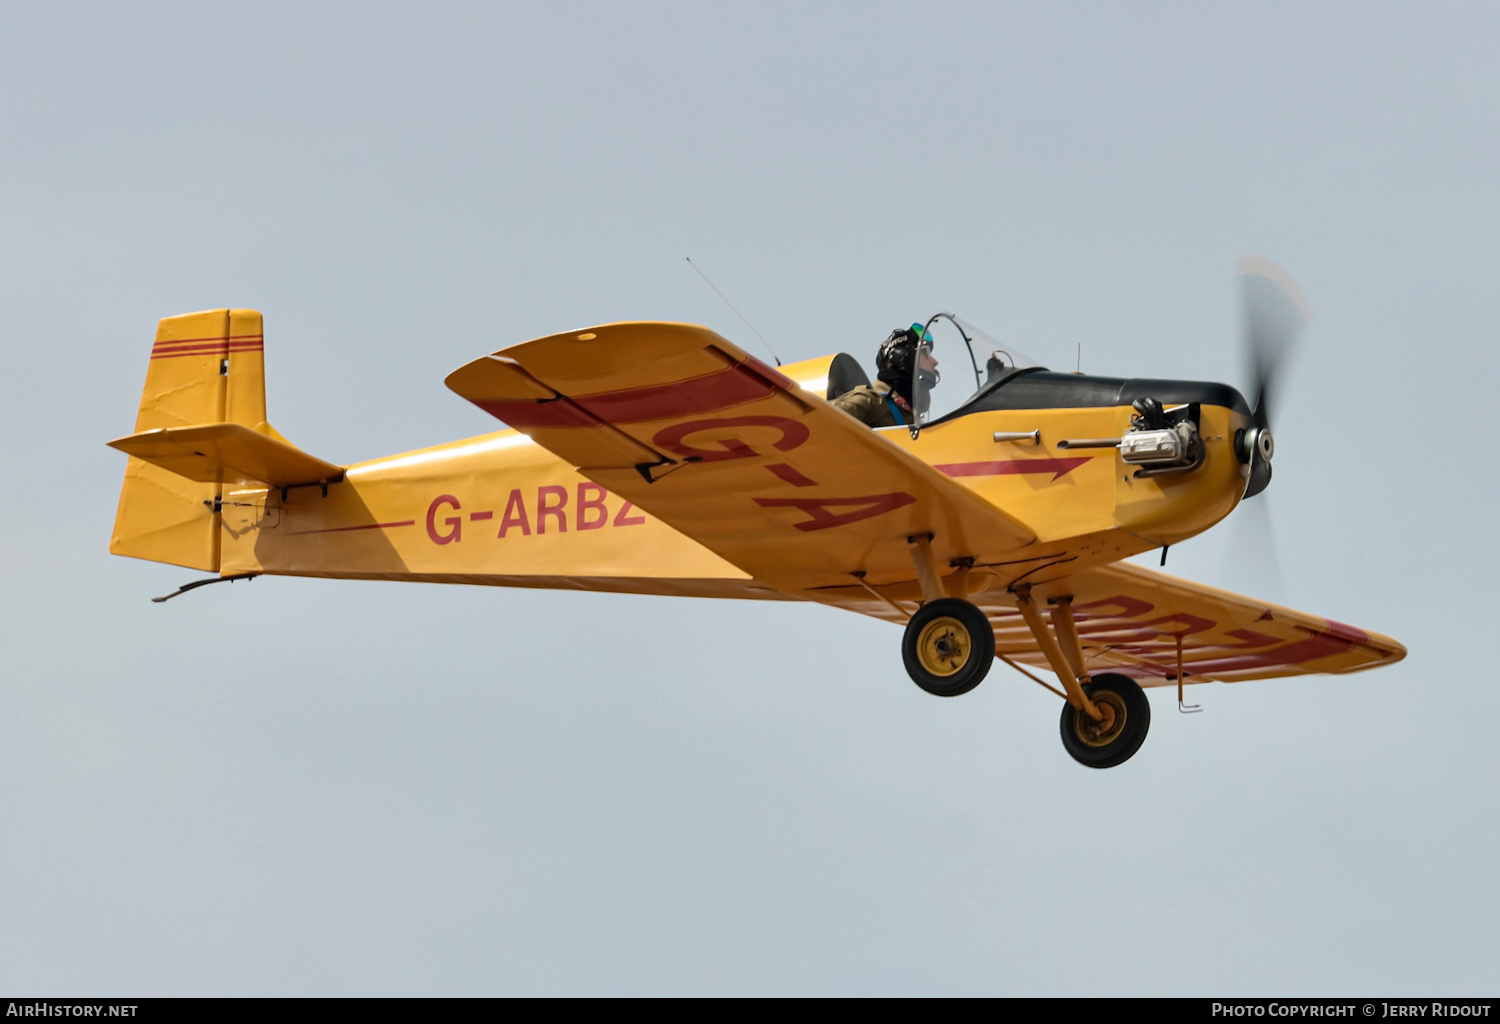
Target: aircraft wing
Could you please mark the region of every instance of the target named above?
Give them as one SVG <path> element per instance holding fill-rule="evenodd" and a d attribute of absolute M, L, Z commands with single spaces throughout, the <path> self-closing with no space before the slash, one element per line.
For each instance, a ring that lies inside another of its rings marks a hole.
<path fill-rule="evenodd" d="M 848 583 L 856 570 L 881 583 L 914 578 L 907 537 L 930 532 L 939 563 L 967 556 L 993 562 L 1036 539 L 1027 527 L 708 329 L 692 325 L 642 322 L 612 324 L 531 341 L 476 360 L 446 378 L 451 389 L 573 464 L 580 472 L 656 516 L 760 580 L 789 592 Z"/>
<path fill-rule="evenodd" d="M 1405 657 L 1406 649 L 1394 639 L 1335 621 L 1175 577 L 1145 567 L 1123 562 L 1079 574 L 1070 580 L 1078 629 L 1090 672 L 1115 671 L 1134 677 L 1144 686 L 1175 682 L 1177 641 L 1181 639 L 1185 681 L 1238 681 L 1317 673 L 1345 673 L 1394 663 Z M 1030 635 L 1017 612 L 996 620 L 998 650 L 1003 652 L 1031 647 Z"/>
<path fill-rule="evenodd" d="M 1407 651 L 1400 643 L 1388 637 L 1324 618 L 1179 578 L 1129 563 L 1120 562 L 1037 585 L 1032 593 L 1045 609 L 1048 598 L 1072 594 L 1074 613 L 1089 672 L 1117 672 L 1134 678 L 1143 686 L 1175 685 L 1177 646 L 1181 639 L 1185 682 L 1221 681 L 1230 682 L 1308 674 L 1353 672 L 1401 661 Z M 998 654 L 1040 670 L 1050 682 L 1051 673 L 1011 595 L 998 586 L 969 596 L 988 616 L 995 629 Z M 830 603 L 894 622 L 903 622 L 916 603 L 898 601 L 895 609 L 858 588 L 843 586 L 821 598 Z"/>

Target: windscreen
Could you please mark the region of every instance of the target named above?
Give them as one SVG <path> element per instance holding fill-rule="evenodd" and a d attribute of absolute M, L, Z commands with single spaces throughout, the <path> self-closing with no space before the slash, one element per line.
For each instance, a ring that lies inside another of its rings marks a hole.
<path fill-rule="evenodd" d="M 914 378 L 912 389 L 921 423 L 927 423 L 947 415 L 967 402 L 988 384 L 1019 369 L 1041 365 L 1011 344 L 1001 343 L 969 322 L 948 312 L 939 312 L 922 324 L 913 324 L 913 329 L 922 333 L 922 346 L 913 369 Z"/>

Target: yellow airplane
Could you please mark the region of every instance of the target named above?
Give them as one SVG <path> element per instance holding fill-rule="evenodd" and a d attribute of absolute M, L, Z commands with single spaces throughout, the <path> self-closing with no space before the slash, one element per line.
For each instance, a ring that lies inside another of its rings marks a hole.
<path fill-rule="evenodd" d="M 1145 740 L 1151 712 L 1142 687 L 1173 685 L 1192 683 L 1355 671 L 1400 661 L 1406 650 L 1391 638 L 1121 561 L 1202 533 L 1270 481 L 1269 389 L 1303 312 L 1300 293 L 1272 264 L 1244 267 L 1256 408 L 1229 385 L 1048 372 L 946 312 L 913 327 L 945 360 L 964 397 L 949 410 L 919 381 L 917 423 L 872 430 L 827 401 L 867 381 L 856 360 L 843 354 L 772 368 L 701 325 L 621 322 L 540 338 L 477 359 L 448 376 L 447 385 L 510 429 L 367 462 L 341 466 L 304 453 L 266 423 L 262 315 L 232 308 L 160 320 L 134 433 L 109 443 L 129 455 L 110 551 L 220 574 L 184 587 L 263 574 L 569 589 L 699 597 L 813 601 L 903 624 L 903 664 L 920 688 L 943 697 L 973 690 L 998 657 L 1062 697 L 1062 744 L 1080 764 L 1103 769 L 1128 760 Z"/>

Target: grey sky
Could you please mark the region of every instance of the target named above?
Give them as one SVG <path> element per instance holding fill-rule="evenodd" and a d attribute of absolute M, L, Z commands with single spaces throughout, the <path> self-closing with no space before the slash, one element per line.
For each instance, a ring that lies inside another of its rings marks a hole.
<path fill-rule="evenodd" d="M 46 5 L 0 9 L 0 397 L 6 416 L 0 574 L 0 991 L 79 994 L 506 994 L 510 993 L 1493 994 L 1500 905 L 1494 881 L 1497 691 L 1487 657 L 1496 603 L 1492 434 L 1500 155 L 1494 5 L 1255 4 L 793 5 Z M 1279 584 L 1241 513 L 1172 554 L 1169 570 L 1396 636 L 1412 650 L 1403 665 L 1366 675 L 1197 688 L 1207 713 L 1183 719 L 1163 691 L 1142 753 L 1107 773 L 1078 767 L 1058 744 L 1056 699 L 1001 667 L 973 695 L 937 701 L 905 679 L 894 628 L 816 607 L 267 578 L 149 604 L 194 573 L 106 555 L 124 459 L 102 443 L 131 429 L 156 318 L 229 304 L 265 312 L 270 420 L 311 453 L 342 463 L 491 430 L 492 422 L 441 385 L 448 371 L 497 346 L 604 320 L 659 318 L 704 322 L 749 347 L 756 342 L 682 261 L 691 254 L 789 361 L 844 349 L 867 361 L 890 328 L 947 307 L 1051 364 L 1117 374 L 1238 380 L 1232 261 L 1263 252 L 1293 272 L 1318 311 L 1280 405 L 1276 478 L 1265 499 L 1282 552 Z"/>

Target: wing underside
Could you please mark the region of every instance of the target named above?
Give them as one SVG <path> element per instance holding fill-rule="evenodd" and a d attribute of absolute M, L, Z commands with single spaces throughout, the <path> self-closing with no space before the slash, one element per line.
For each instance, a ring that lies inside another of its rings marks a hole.
<path fill-rule="evenodd" d="M 1092 675 L 1107 671 L 1129 675 L 1144 686 L 1175 685 L 1179 641 L 1185 682 L 1240 681 L 1309 674 L 1352 672 L 1394 663 L 1405 657 L 1405 648 L 1393 639 L 1335 621 L 1178 578 L 1147 568 L 1122 562 L 1037 586 L 1033 595 L 1045 606 L 1047 599 L 1070 595 L 1087 666 Z M 1012 596 L 1001 587 L 968 595 L 985 611 L 995 629 L 999 655 L 1048 673 L 1047 662 L 1028 629 Z M 884 601 L 858 587 L 841 587 L 822 596 L 823 601 L 894 622 L 903 622 L 917 607 L 914 591 L 906 600 Z"/>

